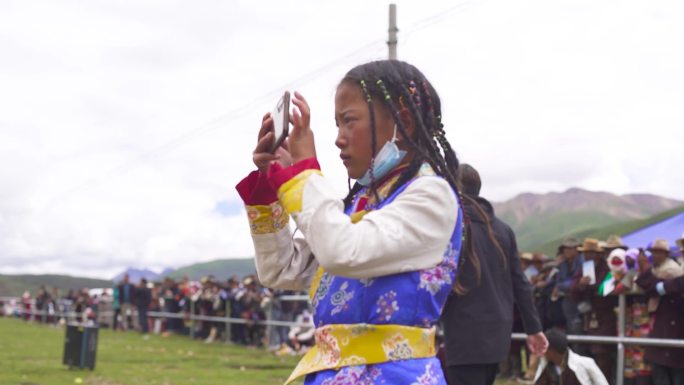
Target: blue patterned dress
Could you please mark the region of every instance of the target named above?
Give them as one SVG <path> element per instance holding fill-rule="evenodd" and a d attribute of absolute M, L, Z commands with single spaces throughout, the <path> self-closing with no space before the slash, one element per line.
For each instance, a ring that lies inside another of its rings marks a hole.
<path fill-rule="evenodd" d="M 449 245 L 446 245 L 442 262 L 433 268 L 417 271 L 413 271 L 368 279 L 353 279 L 324 273 L 313 298 L 314 318 L 317 327 L 332 324 L 390 324 L 430 328 L 438 322 L 441 312 L 454 283 L 462 241 L 462 214 L 459 207 L 459 214 Z M 435 357 L 429 358 L 411 359 L 368 365 L 347 366 L 339 370 L 326 370 L 308 374 L 305 379 L 305 385 L 409 384 L 432 385 L 447 385 L 439 360 Z M 409 181 L 381 203 L 377 210 L 392 202 L 412 182 Z"/>

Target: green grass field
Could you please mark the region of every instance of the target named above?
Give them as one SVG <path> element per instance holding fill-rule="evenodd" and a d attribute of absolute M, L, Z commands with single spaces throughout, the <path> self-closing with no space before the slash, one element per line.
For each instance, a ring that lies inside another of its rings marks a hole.
<path fill-rule="evenodd" d="M 0 385 L 70 385 L 74 384 L 97 385 L 178 385 L 195 384 L 202 385 L 225 384 L 283 384 L 298 361 L 297 357 L 278 358 L 264 350 L 228 345 L 222 343 L 206 344 L 181 336 L 164 337 L 152 335 L 146 341 L 136 332 L 113 332 L 107 329 L 100 330 L 95 370 L 70 370 L 61 364 L 63 351 L 64 329 L 32 323 L 28 324 L 20 320 L 0 318 Z"/>
<path fill-rule="evenodd" d="M 253 349 L 220 343 L 208 344 L 181 336 L 164 337 L 152 335 L 146 341 L 136 332 L 113 332 L 108 329 L 100 330 L 95 370 L 71 370 L 61 364 L 65 329 L 0 317 L 0 385 L 184 385 L 188 384 L 207 385 L 270 385 L 283 384 L 298 361 L 299 357 L 288 357 L 280 358 L 262 349 Z M 511 385 L 515 383 L 497 380 L 496 385 Z"/>

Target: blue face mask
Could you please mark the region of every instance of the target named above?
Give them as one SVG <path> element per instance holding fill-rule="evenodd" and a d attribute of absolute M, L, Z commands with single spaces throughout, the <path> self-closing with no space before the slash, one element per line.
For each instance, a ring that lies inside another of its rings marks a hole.
<path fill-rule="evenodd" d="M 385 176 L 400 163 L 406 154 L 406 151 L 399 150 L 395 143 L 397 136 L 397 127 L 395 123 L 393 136 L 391 140 L 385 143 L 374 159 L 373 168 L 373 176 L 377 181 Z M 356 181 L 363 186 L 367 186 L 371 183 L 370 169 L 363 175 L 364 176 Z"/>

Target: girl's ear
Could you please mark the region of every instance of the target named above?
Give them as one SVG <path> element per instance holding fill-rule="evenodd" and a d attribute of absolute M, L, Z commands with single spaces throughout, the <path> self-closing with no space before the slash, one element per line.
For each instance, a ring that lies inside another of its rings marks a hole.
<path fill-rule="evenodd" d="M 412 139 L 414 138 L 415 126 L 415 121 L 409 110 L 404 106 L 399 112 L 399 117 L 403 125 L 408 136 Z M 401 138 L 401 135 L 398 136 Z"/>

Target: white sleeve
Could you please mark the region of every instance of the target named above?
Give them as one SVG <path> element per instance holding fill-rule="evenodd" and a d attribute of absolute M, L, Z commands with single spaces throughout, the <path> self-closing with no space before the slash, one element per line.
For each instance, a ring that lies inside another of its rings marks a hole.
<path fill-rule="evenodd" d="M 288 225 L 276 233 L 258 234 L 252 234 L 255 250 L 255 261 L 258 277 L 262 284 L 267 287 L 291 290 L 307 290 L 318 268 L 318 264 L 312 254 L 309 246 L 303 238 L 293 238 Z"/>
<path fill-rule="evenodd" d="M 448 183 L 443 178 L 432 176 L 423 176 L 416 179 L 390 203 L 380 209 L 367 213 L 358 223 L 352 223 L 349 217 L 343 213 L 343 204 L 325 178 L 315 173 L 307 180 L 303 190 L 302 210 L 293 216 L 320 265 L 331 274 L 355 278 L 368 278 L 433 267 L 441 262 L 452 235 L 459 211 L 456 196 Z"/>
<path fill-rule="evenodd" d="M 594 385 L 609 385 L 609 383 L 601 370 L 595 362 L 596 361 L 592 360 L 591 363 L 592 364 L 589 369 L 589 374 L 591 378 L 591 383 Z"/>

